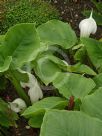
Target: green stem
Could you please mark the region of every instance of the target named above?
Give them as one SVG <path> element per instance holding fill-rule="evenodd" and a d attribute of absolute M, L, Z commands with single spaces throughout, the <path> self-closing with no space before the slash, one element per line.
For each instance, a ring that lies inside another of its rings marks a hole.
<path fill-rule="evenodd" d="M 10 72 L 10 78 L 9 78 L 12 83 L 14 86 L 17 92 L 20 97 L 21 98 L 25 101 L 28 106 L 31 105 L 30 99 L 29 98 L 25 92 L 22 88 L 20 84 L 20 82 L 17 78 L 13 72 Z"/>

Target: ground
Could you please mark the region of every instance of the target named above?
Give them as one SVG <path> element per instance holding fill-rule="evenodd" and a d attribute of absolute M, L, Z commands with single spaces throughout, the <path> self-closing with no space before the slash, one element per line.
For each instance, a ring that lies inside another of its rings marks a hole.
<path fill-rule="evenodd" d="M 69 1 L 73 1 L 73 2 L 66 2 L 68 1 L 68 0 L 53 0 L 52 3 L 59 11 L 61 16 L 61 20 L 62 20 L 71 24 L 72 27 L 75 31 L 78 37 L 80 34 L 79 29 L 79 25 L 80 21 L 84 19 L 85 17 L 84 15 L 83 17 L 82 11 L 86 10 L 87 9 L 91 10 L 96 8 L 95 7 L 90 1 L 91 0 L 69 0 Z M 96 37 L 98 39 L 102 37 L 102 27 L 98 26 L 98 29 L 96 33 L 93 37 Z M 77 1 L 79 2 L 74 2 L 75 1 Z"/>

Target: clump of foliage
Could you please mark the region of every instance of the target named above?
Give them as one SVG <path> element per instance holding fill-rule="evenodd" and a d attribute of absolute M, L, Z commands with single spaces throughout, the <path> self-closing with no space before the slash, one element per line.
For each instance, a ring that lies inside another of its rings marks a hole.
<path fill-rule="evenodd" d="M 31 23 L 36 22 L 36 26 L 37 26 L 48 21 L 49 20 L 53 19 L 57 19 L 59 18 L 59 14 L 57 10 L 48 2 L 33 0 L 17 0 L 15 1 L 9 0 L 4 3 L 3 4 L 3 11 L 2 16 L 3 16 L 1 21 L 0 22 L 1 22 L 0 27 L 1 27 L 0 30 L 1 32 L 0 33 L 5 33 L 8 29 L 10 27 L 16 24 L 21 23 L 27 23 L 25 22 Z"/>
<path fill-rule="evenodd" d="M 4 76 L 10 80 L 15 87 L 20 97 L 25 100 L 28 105 L 30 105 L 29 98 L 21 86 L 20 81 L 23 81 L 25 84 L 28 81 L 26 71 L 22 72 L 25 66 L 29 68 L 29 62 L 30 64 L 31 70 L 34 70 L 36 76 L 43 85 L 47 85 L 52 84 L 53 88 L 54 89 L 51 91 L 58 90 L 58 96 L 48 97 L 43 99 L 39 101 L 35 102 L 22 113 L 22 117 L 23 116 L 29 120 L 29 125 L 35 128 L 41 128 L 40 136 L 59 136 L 63 135 L 74 136 L 102 136 L 102 74 L 102 42 L 91 38 L 82 38 L 78 39 L 75 33 L 72 29 L 70 25 L 61 21 L 55 20 L 51 20 L 37 27 L 36 28 L 34 23 L 25 23 L 16 25 L 10 28 L 6 34 L 0 36 L 0 71 Z M 73 54 L 75 62 L 75 64 L 71 65 L 67 62 L 66 58 L 62 58 L 58 57 L 56 52 L 60 53 L 59 50 L 60 49 L 64 52 Z"/>

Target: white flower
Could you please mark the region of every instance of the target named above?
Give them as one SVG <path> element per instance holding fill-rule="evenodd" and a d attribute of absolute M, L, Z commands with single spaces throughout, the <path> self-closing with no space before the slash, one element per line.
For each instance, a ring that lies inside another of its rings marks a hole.
<path fill-rule="evenodd" d="M 29 87 L 28 94 L 30 98 L 31 102 L 32 103 L 33 103 L 37 101 L 42 98 L 43 98 L 43 94 L 41 89 L 38 83 L 36 78 L 35 78 L 33 74 L 30 73 L 25 71 L 19 70 L 21 73 L 27 73 L 29 78 L 29 79 L 28 83 L 20 82 L 22 87 L 25 88 L 25 87 Z"/>
<path fill-rule="evenodd" d="M 17 113 L 23 110 L 27 107 L 25 101 L 20 98 L 15 99 L 13 102 L 9 102 L 9 103 L 11 110 Z"/>
<path fill-rule="evenodd" d="M 91 11 L 90 17 L 81 21 L 79 24 L 80 33 L 80 37 L 88 37 L 91 35 L 89 34 L 94 34 L 97 30 L 97 25 L 95 21 L 92 17 L 92 13 Z"/>

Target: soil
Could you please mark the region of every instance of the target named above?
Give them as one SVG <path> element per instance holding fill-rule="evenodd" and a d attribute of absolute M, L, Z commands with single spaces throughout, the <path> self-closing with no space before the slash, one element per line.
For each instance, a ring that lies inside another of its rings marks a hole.
<path fill-rule="evenodd" d="M 80 35 L 79 26 L 80 21 L 86 18 L 85 17 L 84 15 L 83 17 L 82 11 L 87 10 L 87 9 L 90 10 L 94 9 L 96 10 L 95 6 L 93 4 L 90 0 L 52 0 L 52 5 L 54 5 L 58 10 L 60 14 L 61 20 L 65 21 L 66 22 L 70 23 L 70 24 L 75 31 L 78 37 Z M 102 37 L 102 26 L 98 26 L 98 30 L 97 30 L 96 34 L 91 36 L 92 37 L 99 39 Z"/>
<path fill-rule="evenodd" d="M 73 0 L 69 2 L 66 2 L 69 0 L 52 0 L 51 3 L 53 5 L 59 10 L 61 20 L 62 20 L 71 24 L 72 27 L 75 31 L 78 37 L 80 35 L 78 26 L 80 21 L 85 18 L 82 14 L 81 12 L 85 9 L 90 9 L 95 8 L 93 4 L 88 0 Z M 20 118 L 17 122 L 17 126 L 19 127 L 15 128 L 15 127 L 10 128 L 9 133 L 10 131 L 10 136 L 39 136 L 39 129 L 29 128 L 26 120 L 25 119 L 20 117 Z M 5 100 L 7 101 L 11 101 L 18 97 L 18 95 L 14 92 L 16 92 L 14 88 L 10 85 L 10 83 L 9 82 L 7 87 L 8 89 L 5 93 L 5 91 L 0 92 L 0 96 Z M 45 97 L 50 96 L 55 96 L 56 94 L 55 92 L 51 92 L 51 90 L 45 91 L 46 90 L 48 89 L 41 88 L 44 90 L 44 94 Z M 97 32 L 94 36 L 95 37 L 98 39 L 102 37 L 102 27 L 98 27 L 98 31 Z"/>
<path fill-rule="evenodd" d="M 20 117 L 20 118 L 17 122 L 18 127 L 17 128 L 13 127 L 10 129 L 11 133 L 9 136 L 35 136 L 39 136 L 39 131 L 40 133 L 39 129 L 35 129 L 30 127 L 27 125 L 27 121 L 23 118 Z M 13 135 L 11 135 L 11 134 L 12 134 Z"/>

